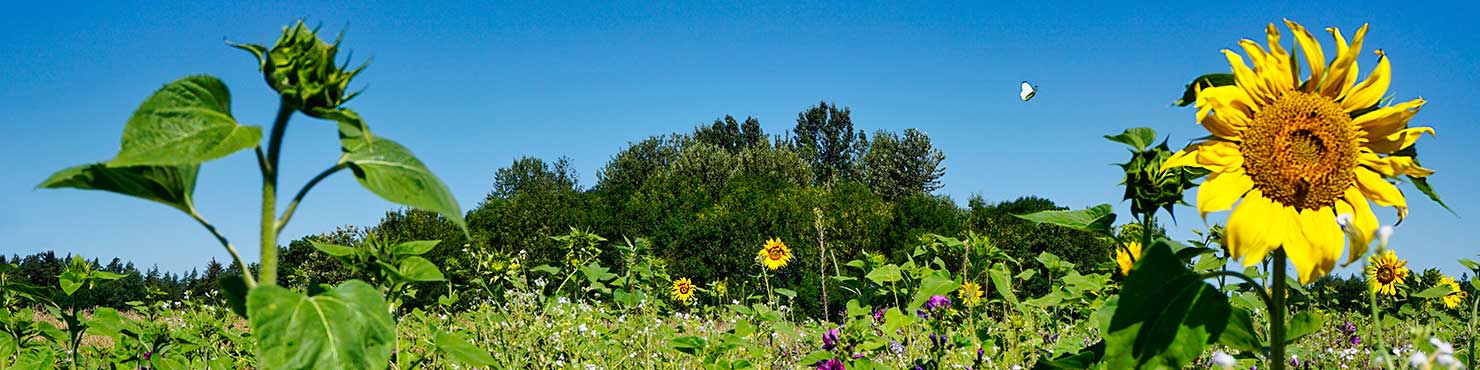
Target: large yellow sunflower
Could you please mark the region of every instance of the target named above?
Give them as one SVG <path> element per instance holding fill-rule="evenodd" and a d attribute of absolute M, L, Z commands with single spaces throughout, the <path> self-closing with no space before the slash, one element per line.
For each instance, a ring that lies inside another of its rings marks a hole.
<path fill-rule="evenodd" d="M 672 296 L 674 300 L 684 304 L 688 304 L 694 296 L 695 288 L 690 279 L 686 278 L 681 278 L 673 281 Z"/>
<path fill-rule="evenodd" d="M 1458 308 L 1467 297 L 1467 293 L 1460 289 L 1460 285 L 1452 278 L 1448 276 L 1443 276 L 1437 286 L 1448 286 L 1451 291 L 1440 299 L 1446 308 L 1453 309 Z"/>
<path fill-rule="evenodd" d="M 1127 276 L 1134 264 L 1134 262 L 1140 258 L 1142 251 L 1142 246 L 1140 242 L 1136 241 L 1130 241 L 1125 244 L 1125 248 L 1115 248 L 1115 260 L 1123 276 Z"/>
<path fill-rule="evenodd" d="M 960 286 L 958 290 L 958 296 L 964 305 L 974 307 L 980 303 L 984 295 L 982 288 L 977 284 L 973 282 L 967 281 Z"/>
<path fill-rule="evenodd" d="M 1404 284 L 1404 280 L 1408 277 L 1409 271 L 1406 267 L 1407 261 L 1398 259 L 1393 250 L 1390 249 L 1381 254 L 1375 254 L 1368 259 L 1368 266 L 1366 271 L 1371 289 L 1379 294 L 1392 296 L 1397 294 L 1397 286 Z"/>
<path fill-rule="evenodd" d="M 787 265 L 792 257 L 790 249 L 778 238 L 771 238 L 765 243 L 763 247 L 757 254 L 763 265 L 771 270 L 776 270 Z"/>
<path fill-rule="evenodd" d="M 1340 214 L 1351 214 L 1355 233 L 1347 263 L 1360 259 L 1379 224 L 1368 201 L 1396 208 L 1400 221 L 1407 213 L 1405 196 L 1385 178 L 1406 175 L 1425 178 L 1434 171 L 1417 166 L 1412 157 L 1392 154 L 1413 145 L 1422 133 L 1434 134 L 1431 127 L 1408 128 L 1408 122 L 1425 102 L 1423 98 L 1384 107 L 1378 105 L 1390 83 L 1391 68 L 1385 54 L 1379 49 L 1377 66 L 1367 79 L 1357 84 L 1357 59 L 1368 26 L 1360 27 L 1349 45 L 1338 29 L 1328 28 L 1336 41 L 1336 56 L 1329 64 L 1320 43 L 1301 24 L 1284 21 L 1293 32 L 1305 64 L 1310 67 L 1310 76 L 1302 81 L 1297 60 L 1280 45 L 1280 34 L 1272 23 L 1266 29 L 1268 49 L 1249 39 L 1239 43 L 1253 64 L 1253 70 L 1234 51 L 1222 50 L 1233 69 L 1235 84 L 1201 89 L 1197 95 L 1197 121 L 1213 135 L 1207 140 L 1188 147 L 1167 160 L 1166 167 L 1195 166 L 1212 171 L 1198 193 L 1197 206 L 1201 214 L 1235 208 L 1227 221 L 1227 240 L 1231 253 L 1248 265 L 1258 264 L 1270 252 L 1282 246 L 1305 284 L 1330 272 L 1343 249 L 1343 233 L 1334 218 Z"/>

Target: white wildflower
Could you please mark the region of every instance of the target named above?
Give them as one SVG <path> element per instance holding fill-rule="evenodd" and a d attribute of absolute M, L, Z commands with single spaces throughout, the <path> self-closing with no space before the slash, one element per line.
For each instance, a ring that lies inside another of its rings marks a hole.
<path fill-rule="evenodd" d="M 1236 364 L 1236 360 L 1230 355 L 1219 350 L 1212 355 L 1212 362 L 1214 365 L 1226 370 L 1232 369 Z"/>

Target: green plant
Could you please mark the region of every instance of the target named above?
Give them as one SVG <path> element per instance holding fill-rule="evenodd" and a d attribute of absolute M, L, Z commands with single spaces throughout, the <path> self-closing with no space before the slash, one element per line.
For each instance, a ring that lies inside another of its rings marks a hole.
<path fill-rule="evenodd" d="M 466 225 L 451 192 L 407 149 L 392 140 L 373 136 L 359 114 L 343 105 L 358 94 L 346 91 L 352 78 L 365 69 L 364 65 L 352 69 L 336 60 L 340 42 L 327 43 L 301 21 L 288 28 L 271 48 L 253 44 L 231 44 L 254 55 L 266 83 L 278 94 L 279 107 L 264 146 L 262 127 L 240 125 L 233 116 L 229 91 L 221 80 L 205 75 L 190 76 L 165 85 L 143 103 L 126 124 L 119 153 L 110 161 L 63 169 L 42 183 L 39 187 L 103 190 L 163 203 L 186 213 L 216 237 L 242 272 L 239 279 L 222 280 L 223 292 L 238 314 L 248 318 L 257 344 L 259 366 L 266 368 L 382 368 L 389 363 L 394 338 L 393 322 L 382 292 L 363 282 L 352 281 L 308 295 L 278 286 L 277 238 L 309 191 L 324 178 L 348 169 L 363 187 L 389 201 L 434 211 L 457 224 L 467 235 Z M 193 195 L 201 164 L 247 149 L 254 150 L 262 179 L 260 266 L 255 277 L 232 243 L 198 212 Z M 341 156 L 297 192 L 280 215 L 276 211 L 283 137 L 295 112 L 337 123 Z M 63 278 L 64 291 L 92 280 Z"/>

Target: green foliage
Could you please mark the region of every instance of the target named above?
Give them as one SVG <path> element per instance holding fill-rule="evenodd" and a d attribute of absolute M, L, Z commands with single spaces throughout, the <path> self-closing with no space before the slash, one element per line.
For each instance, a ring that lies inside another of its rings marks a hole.
<path fill-rule="evenodd" d="M 253 289 L 248 296 L 247 304 L 251 327 L 261 348 L 258 364 L 265 368 L 318 369 L 383 369 L 388 365 L 395 342 L 395 325 L 386 302 L 374 286 L 358 281 L 349 281 L 321 294 L 311 296 L 275 286 L 263 286 Z"/>
<path fill-rule="evenodd" d="M 409 150 L 389 139 L 378 138 L 367 144 L 352 138 L 343 139 L 346 151 L 338 163 L 349 167 L 361 185 L 372 192 L 391 202 L 434 211 L 455 223 L 466 232 L 466 223 L 456 201 L 451 193 Z"/>
<path fill-rule="evenodd" d="M 1230 308 L 1226 297 L 1189 270 L 1172 254 L 1171 245 L 1164 240 L 1160 240 L 1147 248 L 1127 278 L 1106 337 L 1105 365 L 1114 368 L 1178 368 L 1201 355 L 1206 345 L 1216 342 L 1227 326 Z"/>
<path fill-rule="evenodd" d="M 1018 217 L 1035 223 L 1055 225 L 1081 231 L 1085 231 L 1107 236 L 1112 234 L 1111 228 L 1116 217 L 1108 203 L 1093 207 L 1075 211 L 1048 210 L 1029 214 L 1015 215 Z"/>
<path fill-rule="evenodd" d="M 141 104 L 127 123 L 123 134 L 121 151 L 106 165 L 110 167 L 148 166 L 175 166 L 194 165 L 220 158 L 238 151 L 254 147 L 261 141 L 262 131 L 260 127 L 239 125 L 231 115 L 229 91 L 223 82 L 211 76 L 198 75 L 184 78 L 166 85 Z"/>
<path fill-rule="evenodd" d="M 939 179 L 945 172 L 941 164 L 945 159 L 945 153 L 931 145 L 930 137 L 914 128 L 904 130 L 903 135 L 881 130 L 876 132 L 866 154 L 861 159 L 862 180 L 876 193 L 887 200 L 896 200 L 905 196 L 920 193 L 929 193 L 942 188 Z"/>
<path fill-rule="evenodd" d="M 1131 209 L 1132 213 L 1138 215 L 1150 215 L 1158 209 L 1164 209 L 1171 216 L 1173 205 L 1182 204 L 1183 193 L 1197 185 L 1193 181 L 1208 174 L 1207 170 L 1194 167 L 1162 168 L 1163 164 L 1174 154 L 1165 141 L 1153 147 L 1149 144 L 1155 141 L 1156 130 L 1142 127 L 1129 129 L 1118 135 L 1113 136 L 1105 135 L 1106 139 L 1130 145 L 1132 156 L 1128 162 L 1119 165 L 1125 173 L 1121 184 L 1125 187 L 1124 199 L 1132 202 Z"/>
<path fill-rule="evenodd" d="M 195 213 L 193 197 L 199 165 L 112 167 L 100 163 L 72 167 L 59 171 L 38 186 L 38 188 L 74 188 L 88 190 L 101 190 L 149 200 L 165 204 L 187 213 Z"/>
<path fill-rule="evenodd" d="M 791 133 L 794 137 L 793 146 L 808 159 L 815 174 L 815 184 L 823 184 L 858 179 L 859 170 L 856 159 L 868 153 L 869 143 L 866 136 L 862 130 L 855 131 L 848 108 L 840 108 L 825 101 L 798 114 L 797 123 Z"/>

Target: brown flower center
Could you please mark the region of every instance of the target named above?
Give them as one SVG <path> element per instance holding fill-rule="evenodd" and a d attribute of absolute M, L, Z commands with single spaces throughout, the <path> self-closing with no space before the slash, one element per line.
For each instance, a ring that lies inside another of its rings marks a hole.
<path fill-rule="evenodd" d="M 1252 123 L 1244 133 L 1240 149 L 1244 157 L 1244 168 L 1263 195 L 1282 204 L 1302 210 L 1329 207 L 1354 184 L 1359 149 L 1356 142 L 1356 132 L 1350 117 L 1335 101 L 1325 96 L 1301 92 L 1288 92 L 1272 104 L 1265 106 L 1255 115 Z"/>
<path fill-rule="evenodd" d="M 767 249 L 768 259 L 778 261 L 784 259 L 785 251 L 779 246 L 773 246 L 768 248 Z"/>
<path fill-rule="evenodd" d="M 1378 268 L 1376 275 L 1378 282 L 1385 285 L 1392 283 L 1395 279 L 1395 273 L 1394 269 L 1390 266 L 1382 266 Z"/>

